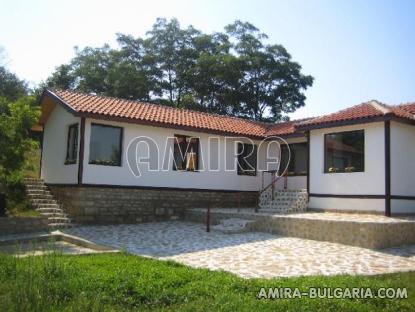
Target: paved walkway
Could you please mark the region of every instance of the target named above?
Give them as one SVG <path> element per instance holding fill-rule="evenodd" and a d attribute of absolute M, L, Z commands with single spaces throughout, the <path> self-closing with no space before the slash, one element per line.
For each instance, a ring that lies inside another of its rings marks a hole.
<path fill-rule="evenodd" d="M 415 245 L 378 251 L 332 243 L 285 237 L 262 233 L 225 234 L 218 232 L 206 233 L 202 224 L 177 221 L 152 223 L 129 225 L 87 226 L 74 228 L 65 230 L 65 232 L 102 244 L 116 248 L 126 248 L 129 252 L 139 255 L 172 260 L 194 267 L 208 268 L 214 270 L 225 270 L 246 278 L 261 277 L 268 278 L 284 276 L 349 274 L 378 274 L 405 271 L 415 271 Z"/>

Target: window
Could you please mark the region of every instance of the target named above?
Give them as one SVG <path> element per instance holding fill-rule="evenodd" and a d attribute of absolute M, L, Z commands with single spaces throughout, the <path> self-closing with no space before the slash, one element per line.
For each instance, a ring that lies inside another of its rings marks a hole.
<path fill-rule="evenodd" d="M 90 150 L 89 153 L 89 163 L 92 164 L 112 166 L 121 166 L 122 138 L 122 128 L 118 127 L 104 125 L 98 124 L 92 124 L 91 127 Z"/>
<path fill-rule="evenodd" d="M 256 176 L 257 156 L 257 147 L 254 145 L 250 144 L 238 143 L 238 161 L 237 174 L 240 175 L 245 175 Z"/>
<path fill-rule="evenodd" d="M 346 172 L 364 172 L 364 130 L 359 130 L 357 131 L 352 131 L 336 133 L 326 134 L 325 137 L 325 173 Z"/>
<path fill-rule="evenodd" d="M 197 171 L 199 168 L 199 138 L 195 138 L 181 135 L 175 135 L 174 148 L 174 153 L 173 170 L 182 171 Z"/>
<path fill-rule="evenodd" d="M 67 145 L 67 150 L 65 164 L 75 164 L 77 160 L 78 148 L 78 124 L 74 124 L 69 126 L 68 130 Z"/>
<path fill-rule="evenodd" d="M 307 160 L 308 154 L 307 147 L 307 143 L 297 143 L 295 144 L 289 144 L 290 152 L 290 156 L 288 150 L 287 145 L 281 145 L 281 157 L 280 170 L 279 174 L 282 175 L 288 163 L 287 174 L 290 176 L 294 176 L 307 175 Z"/>

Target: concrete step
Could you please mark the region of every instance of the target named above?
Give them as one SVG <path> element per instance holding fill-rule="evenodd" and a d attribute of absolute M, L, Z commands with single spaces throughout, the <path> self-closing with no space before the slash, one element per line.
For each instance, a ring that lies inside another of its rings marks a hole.
<path fill-rule="evenodd" d="M 54 197 L 49 193 L 50 194 L 42 193 L 38 193 L 34 194 L 29 193 L 28 196 L 29 198 L 34 199 L 54 199 Z"/>
<path fill-rule="evenodd" d="M 74 226 L 74 224 L 68 223 L 61 223 L 58 222 L 54 223 L 49 223 L 49 225 L 48 225 L 51 230 L 53 230 L 65 228 L 69 228 Z"/>
<path fill-rule="evenodd" d="M 34 194 L 32 195 L 41 194 L 50 194 L 51 196 L 51 192 L 47 189 L 28 189 L 26 190 L 27 194 L 31 195 Z"/>
<path fill-rule="evenodd" d="M 68 215 L 66 214 L 62 211 L 57 211 L 53 212 L 41 212 L 41 215 L 45 217 L 52 218 L 67 218 L 68 220 Z"/>
<path fill-rule="evenodd" d="M 71 220 L 69 218 L 65 217 L 61 217 L 57 216 L 58 217 L 53 216 L 52 217 L 48 217 L 48 219 L 50 222 L 51 223 L 71 223 Z"/>
<path fill-rule="evenodd" d="M 49 198 L 44 199 L 42 198 L 35 198 L 31 200 L 31 203 L 34 205 L 38 205 L 38 206 L 42 204 L 53 204 L 57 205 L 58 203 L 55 199 Z"/>
<path fill-rule="evenodd" d="M 44 207 L 38 208 L 35 210 L 41 213 L 54 213 L 63 212 L 63 208 L 62 210 L 57 204 L 55 207 L 49 206 L 51 207 Z"/>

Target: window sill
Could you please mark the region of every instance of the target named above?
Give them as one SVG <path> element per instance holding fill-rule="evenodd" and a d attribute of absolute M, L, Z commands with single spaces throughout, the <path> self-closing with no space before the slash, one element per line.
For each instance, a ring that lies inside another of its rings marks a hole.
<path fill-rule="evenodd" d="M 112 164 L 100 163 L 90 162 L 87 164 L 92 165 L 102 166 L 115 167 L 122 167 L 121 164 Z"/>
<path fill-rule="evenodd" d="M 236 175 L 240 176 L 255 177 L 257 176 L 256 172 L 255 174 L 247 174 L 239 173 Z"/>
<path fill-rule="evenodd" d="M 173 169 L 173 172 L 195 172 L 199 173 L 201 171 L 199 170 L 181 170 Z"/>
<path fill-rule="evenodd" d="M 64 165 L 74 165 L 78 163 L 75 161 L 66 161 L 65 160 Z"/>
<path fill-rule="evenodd" d="M 286 175 L 289 177 L 295 177 L 306 176 L 309 174 L 294 174 L 290 175 Z"/>
<path fill-rule="evenodd" d="M 345 174 L 344 173 L 348 174 L 357 173 L 363 173 L 366 171 L 341 171 L 331 172 L 325 171 L 324 174 L 337 174 L 341 173 Z"/>

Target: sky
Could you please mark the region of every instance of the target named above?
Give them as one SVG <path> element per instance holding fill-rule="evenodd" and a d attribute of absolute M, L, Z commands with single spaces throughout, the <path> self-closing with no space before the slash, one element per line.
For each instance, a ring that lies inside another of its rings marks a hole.
<path fill-rule="evenodd" d="M 74 46 L 84 47 L 89 46 L 97 47 L 107 43 L 115 47 L 115 34 L 119 32 L 143 37 L 158 17 L 177 18 L 183 27 L 190 25 L 205 32 L 222 31 L 224 26 L 238 19 L 252 23 L 269 36 L 269 43 L 283 44 L 295 61 L 302 65 L 303 73 L 312 75 L 315 79 L 314 85 L 306 91 L 306 106 L 289 115 L 292 119 L 315 116 L 333 112 L 374 98 L 390 105 L 415 101 L 415 0 L 386 1 L 382 0 L 349 0 L 345 1 L 323 0 L 254 0 L 188 0 L 153 0 L 149 1 L 133 0 L 101 1 L 75 0 L 68 1 L 52 0 L 0 0 L 0 46 L 4 49 L 6 57 L 3 61 L 12 72 L 34 85 L 46 79 L 57 66 L 70 60 L 74 55 Z"/>

